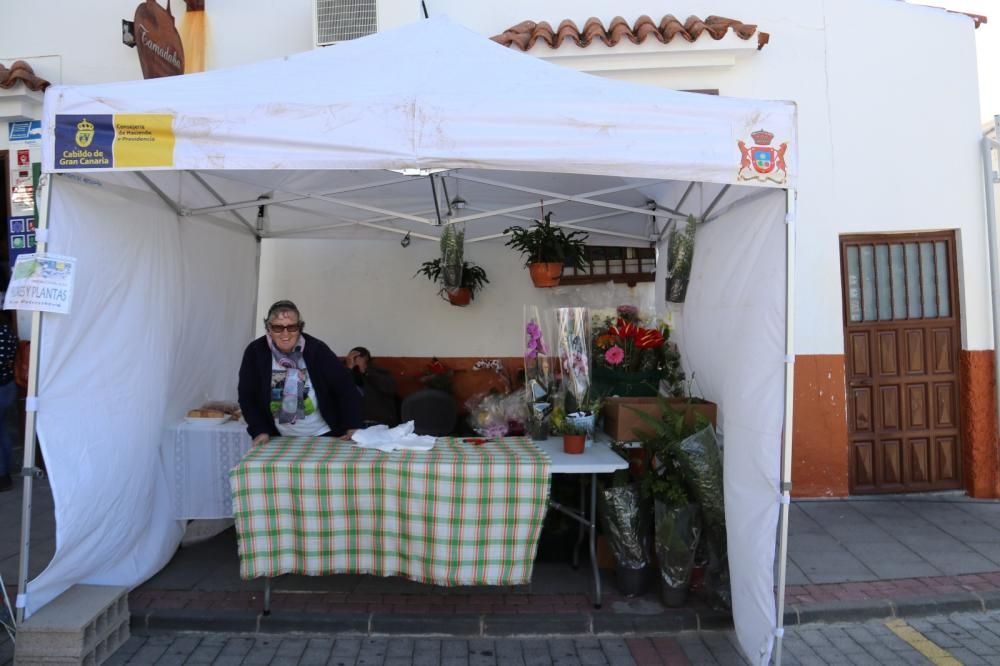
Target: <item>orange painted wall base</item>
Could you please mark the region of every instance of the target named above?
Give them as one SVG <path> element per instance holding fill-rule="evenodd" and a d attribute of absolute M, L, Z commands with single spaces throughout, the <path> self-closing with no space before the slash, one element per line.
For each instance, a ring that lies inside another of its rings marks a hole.
<path fill-rule="evenodd" d="M 959 406 L 962 418 L 961 427 L 964 485 L 969 495 L 976 498 L 995 498 L 1000 496 L 998 463 L 1000 459 L 996 413 L 996 384 L 994 376 L 994 356 L 992 351 L 962 351 L 959 356 L 960 379 L 959 392 Z"/>
<path fill-rule="evenodd" d="M 792 492 L 793 497 L 839 497 L 848 495 L 848 444 L 844 355 L 797 355 L 795 364 L 793 417 Z"/>
<path fill-rule="evenodd" d="M 503 391 L 512 385 L 517 386 L 522 384 L 518 376 L 524 367 L 524 360 L 520 357 L 438 357 L 442 364 L 452 372 L 452 391 L 462 411 L 466 400 L 476 394 L 488 392 L 492 389 Z M 389 371 L 395 379 L 400 396 L 404 397 L 424 387 L 420 380 L 421 376 L 425 374 L 432 357 L 375 357 L 376 364 Z M 476 362 L 483 361 L 500 360 L 503 369 L 500 374 L 491 369 L 474 369 Z"/>
<path fill-rule="evenodd" d="M 796 359 L 795 370 L 792 495 L 796 497 L 837 497 L 849 495 L 849 454 L 848 445 L 845 368 L 843 355 L 798 355 Z M 1000 446 L 995 408 L 996 394 L 992 351 L 971 351 L 961 350 L 959 354 L 960 375 L 959 392 L 960 396 L 963 484 L 967 493 L 974 498 L 1000 498 Z"/>

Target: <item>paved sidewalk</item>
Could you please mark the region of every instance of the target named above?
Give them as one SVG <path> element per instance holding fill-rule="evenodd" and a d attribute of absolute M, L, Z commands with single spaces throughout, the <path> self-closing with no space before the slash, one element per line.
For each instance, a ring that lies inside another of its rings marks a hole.
<path fill-rule="evenodd" d="M 711 610 L 696 593 L 684 609 L 665 609 L 654 592 L 635 599 L 618 594 L 611 571 L 602 576 L 605 603 L 599 610 L 591 605 L 589 567 L 574 570 L 564 563 L 538 563 L 531 586 L 507 588 L 438 588 L 399 579 L 341 575 L 318 578 L 287 576 L 275 580 L 272 615 L 262 616 L 261 581 L 241 581 L 232 529 L 201 543 L 181 548 L 165 569 L 130 594 L 134 630 L 189 630 L 239 632 L 309 631 L 353 635 L 548 636 L 668 636 L 680 631 L 718 629 L 732 626 L 729 615 Z M 1000 503 L 947 495 L 795 501 L 791 510 L 785 626 L 814 622 L 858 621 L 870 618 L 913 617 L 960 611 L 975 612 L 1000 608 Z M 16 584 L 21 492 L 0 493 L 0 573 L 9 587 Z M 52 503 L 46 480 L 36 484 L 30 575 L 40 573 L 55 549 Z"/>

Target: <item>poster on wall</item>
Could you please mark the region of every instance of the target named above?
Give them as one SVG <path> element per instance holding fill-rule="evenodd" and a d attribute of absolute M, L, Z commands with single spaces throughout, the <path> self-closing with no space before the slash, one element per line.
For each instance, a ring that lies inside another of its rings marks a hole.
<path fill-rule="evenodd" d="M 19 255 L 35 252 L 35 227 L 36 213 L 34 196 L 37 189 L 41 168 L 41 121 L 16 121 L 8 123 L 9 156 L 10 216 L 7 220 L 7 234 L 10 265 L 14 265 Z"/>
<path fill-rule="evenodd" d="M 10 284 L 5 296 L 4 309 L 25 310 L 69 314 L 72 302 L 76 259 L 72 257 L 42 253 L 18 255 L 14 268 Z"/>

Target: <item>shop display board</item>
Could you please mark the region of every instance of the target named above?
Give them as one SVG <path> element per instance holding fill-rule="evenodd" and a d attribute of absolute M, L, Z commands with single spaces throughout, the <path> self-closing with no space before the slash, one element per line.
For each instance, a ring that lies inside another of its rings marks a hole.
<path fill-rule="evenodd" d="M 41 120 L 17 121 L 8 123 L 9 158 L 9 172 L 8 176 L 10 203 L 10 215 L 7 220 L 9 262 L 12 267 L 20 255 L 34 252 L 36 243 L 35 235 L 36 215 L 34 196 L 37 187 L 41 169 Z"/>

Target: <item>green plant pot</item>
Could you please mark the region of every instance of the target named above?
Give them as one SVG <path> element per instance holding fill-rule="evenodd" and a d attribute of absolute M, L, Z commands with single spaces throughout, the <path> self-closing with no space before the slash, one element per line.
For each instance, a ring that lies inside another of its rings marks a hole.
<path fill-rule="evenodd" d="M 595 364 L 593 368 L 593 385 L 600 395 L 606 396 L 637 397 L 652 397 L 658 395 L 661 371 L 631 372 L 620 372 L 612 371 L 602 366 Z"/>

